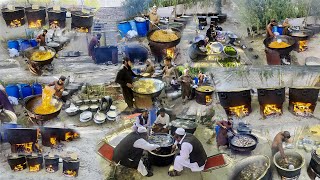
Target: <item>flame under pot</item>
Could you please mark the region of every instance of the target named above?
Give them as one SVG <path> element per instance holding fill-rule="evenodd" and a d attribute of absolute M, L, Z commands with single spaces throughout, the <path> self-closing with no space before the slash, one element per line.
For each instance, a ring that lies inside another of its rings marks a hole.
<path fill-rule="evenodd" d="M 46 172 L 53 173 L 58 171 L 59 169 L 59 156 L 55 155 L 56 156 L 51 157 L 47 155 L 45 157 L 44 155 L 45 162 L 45 166 Z"/>
<path fill-rule="evenodd" d="M 42 168 L 43 170 L 43 158 L 42 154 L 38 154 L 37 156 L 30 155 L 26 156 L 27 162 L 29 169 L 30 172 L 37 172 L 41 170 Z"/>
<path fill-rule="evenodd" d="M 22 156 L 18 156 L 16 157 L 11 155 L 9 156 L 8 157 L 8 162 L 10 166 L 10 168 L 14 171 L 21 171 L 27 168 L 27 166 L 26 157 L 21 155 Z"/>
<path fill-rule="evenodd" d="M 80 163 L 79 159 L 75 160 L 73 160 L 70 158 L 66 158 L 64 159 L 63 160 L 63 174 L 66 176 L 73 177 L 77 177 L 78 175 L 78 174 Z"/>

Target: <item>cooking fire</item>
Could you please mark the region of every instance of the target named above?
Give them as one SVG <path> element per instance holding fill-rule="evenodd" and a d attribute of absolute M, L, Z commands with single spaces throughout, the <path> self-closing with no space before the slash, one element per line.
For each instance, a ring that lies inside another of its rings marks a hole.
<path fill-rule="evenodd" d="M 42 20 L 35 20 L 37 21 L 32 21 L 28 23 L 29 25 L 28 24 L 29 28 L 38 28 L 42 27 Z"/>
<path fill-rule="evenodd" d="M 293 111 L 294 111 L 296 115 L 303 116 L 311 116 L 313 112 L 311 108 L 312 104 L 310 103 L 297 102 L 293 102 Z"/>
<path fill-rule="evenodd" d="M 23 164 L 19 164 L 14 167 L 14 171 L 22 171 L 23 170 L 25 165 L 27 164 L 25 163 Z"/>
<path fill-rule="evenodd" d="M 29 171 L 32 172 L 36 172 L 40 171 L 40 164 L 35 164 L 37 165 L 29 166 Z"/>
<path fill-rule="evenodd" d="M 249 113 L 249 109 L 245 107 L 247 106 L 244 105 L 239 105 L 241 106 L 229 107 L 229 111 L 231 116 L 243 117 L 248 115 Z"/>
<path fill-rule="evenodd" d="M 16 19 L 10 22 L 10 27 L 18 27 L 22 26 L 21 20 L 23 19 L 20 20 Z"/>
<path fill-rule="evenodd" d="M 62 173 L 66 176 L 69 177 L 76 177 L 76 173 L 77 175 L 76 171 L 72 170 L 66 170 Z"/>
<path fill-rule="evenodd" d="M 306 51 L 308 47 L 307 44 L 307 40 L 303 40 L 299 41 L 299 52 L 301 52 Z"/>
<path fill-rule="evenodd" d="M 267 104 L 263 106 L 265 107 L 264 108 L 263 113 L 265 116 L 276 115 L 281 115 L 282 113 L 281 107 L 279 107 L 275 104 Z"/>

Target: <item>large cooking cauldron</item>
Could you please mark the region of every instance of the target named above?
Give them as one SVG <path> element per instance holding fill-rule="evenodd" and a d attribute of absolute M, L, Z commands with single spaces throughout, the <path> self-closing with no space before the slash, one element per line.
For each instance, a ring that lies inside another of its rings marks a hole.
<path fill-rule="evenodd" d="M 284 35 L 280 35 L 275 38 L 266 38 L 263 42 L 266 48 L 278 51 L 280 54 L 281 55 L 286 55 L 290 53 L 294 48 L 297 42 L 293 37 L 288 36 Z M 277 39 L 281 39 L 283 43 L 284 42 L 290 45 L 289 47 L 285 48 L 270 48 L 269 45 L 270 43 L 279 40 Z"/>
<path fill-rule="evenodd" d="M 304 31 L 297 31 L 299 32 L 294 32 L 289 35 L 292 37 L 293 37 L 298 41 L 303 41 L 308 39 L 309 37 L 309 35 Z"/>
<path fill-rule="evenodd" d="M 196 130 L 197 126 L 197 123 L 193 121 L 189 120 L 181 119 L 176 119 L 178 120 L 171 121 L 171 134 L 174 135 L 177 128 L 181 128 L 185 129 L 186 132 L 189 133 L 193 134 Z"/>
<path fill-rule="evenodd" d="M 263 174 L 259 177 L 255 178 L 255 180 L 268 180 L 272 178 L 272 175 L 270 167 L 270 160 L 268 156 L 262 155 L 255 155 L 257 156 L 252 156 L 244 159 L 239 162 L 237 162 L 235 167 L 234 168 L 231 172 L 230 177 L 229 175 L 229 180 L 240 180 L 240 173 L 243 169 L 249 165 L 254 163 L 258 163 L 260 165 L 265 166 L 265 170 Z"/>
<path fill-rule="evenodd" d="M 63 104 L 61 101 L 54 98 L 53 98 L 55 102 L 56 100 L 55 106 L 57 110 L 56 112 L 49 114 L 42 115 L 38 114 L 35 113 L 34 110 L 37 106 L 41 105 L 42 101 L 42 95 L 33 95 L 35 96 L 30 96 L 24 99 L 24 106 L 26 110 L 28 115 L 35 120 L 40 121 L 45 121 L 50 120 L 58 116 L 61 110 Z"/>
<path fill-rule="evenodd" d="M 93 18 L 94 14 L 92 13 L 87 14 L 80 11 L 73 11 L 72 14 L 72 25 L 75 27 L 79 27 L 77 28 L 84 27 L 88 28 L 91 27 L 93 24 Z"/>
<path fill-rule="evenodd" d="M 168 42 L 159 42 L 151 40 L 150 37 L 156 30 L 152 30 L 148 32 L 147 36 L 148 42 L 149 40 L 149 45 L 155 48 L 156 49 L 167 49 L 173 47 L 174 47 L 180 43 L 181 37 L 181 33 L 178 29 L 172 28 L 171 30 L 175 31 L 174 32 L 178 37 L 178 39 L 174 41 Z"/>
<path fill-rule="evenodd" d="M 197 88 L 196 89 L 196 102 L 200 104 L 205 105 L 208 103 L 210 103 L 212 99 L 212 95 L 214 90 L 214 88 L 210 86 L 201 86 Z"/>
<path fill-rule="evenodd" d="M 10 26 L 11 21 L 15 20 L 17 19 L 21 21 L 21 25 L 24 25 L 25 24 L 24 15 L 25 17 L 25 12 L 24 7 L 15 7 L 15 10 L 10 10 L 6 8 L 2 8 L 1 10 L 3 18 L 5 21 L 8 27 L 9 26 Z"/>
<path fill-rule="evenodd" d="M 277 169 L 278 174 L 283 177 L 290 178 L 296 177 L 300 175 L 302 166 L 305 164 L 305 160 L 302 155 L 294 151 L 290 150 L 285 150 L 284 154 L 290 158 L 290 156 L 294 157 L 299 159 L 300 163 L 300 165 L 291 170 L 286 168 L 282 168 L 279 164 L 279 160 L 283 159 L 282 158 L 280 154 L 280 152 L 278 152 L 274 155 L 273 160 L 274 163 Z"/>
<path fill-rule="evenodd" d="M 39 51 L 39 47 L 35 47 L 31 49 L 26 50 L 25 55 L 29 60 L 36 63 L 41 66 L 44 65 L 50 64 L 54 59 L 55 55 L 56 57 L 56 53 L 55 49 L 47 46 L 45 47 L 43 47 L 47 50 L 52 50 L 50 51 L 54 52 L 54 55 L 50 58 L 46 60 L 30 60 L 31 57 L 33 53 Z"/>
<path fill-rule="evenodd" d="M 53 8 L 49 8 L 47 9 L 48 15 L 49 22 L 50 21 L 65 21 L 66 19 L 66 15 L 67 9 L 65 8 L 60 8 L 60 10 L 58 11 L 53 10 Z"/>
<path fill-rule="evenodd" d="M 186 26 L 182 23 L 176 22 L 171 22 L 173 23 L 164 24 L 160 25 L 161 30 L 162 29 L 173 28 L 177 29 L 182 32 L 185 27 Z"/>
<path fill-rule="evenodd" d="M 248 152 L 253 151 L 256 147 L 258 143 L 258 139 L 255 135 L 251 134 L 238 134 L 234 136 L 233 136 L 230 141 L 230 148 L 235 151 L 244 152 Z M 241 138 L 239 137 L 243 138 L 245 137 L 253 139 L 256 142 L 253 145 L 245 147 L 240 146 L 240 145 L 235 142 L 235 138 Z"/>
<path fill-rule="evenodd" d="M 316 154 L 316 152 L 314 149 L 311 154 L 311 160 L 309 166 L 319 177 L 320 175 L 320 156 Z"/>
<path fill-rule="evenodd" d="M 156 92 L 148 93 L 141 93 L 137 92 L 133 87 L 133 90 L 134 94 L 141 96 L 142 95 L 149 96 L 153 97 L 151 98 L 157 97 L 162 93 L 160 92 L 164 89 L 165 85 L 164 82 L 158 79 L 150 78 L 141 78 L 137 81 L 144 80 L 149 80 L 154 82 L 156 88 Z M 133 84 L 134 86 L 134 83 Z"/>
<path fill-rule="evenodd" d="M 156 133 L 152 135 L 151 135 L 148 140 L 150 144 L 156 144 L 160 146 L 160 150 L 156 151 L 149 151 L 148 156 L 149 160 L 152 165 L 159 166 L 166 166 L 172 164 L 173 160 L 174 160 L 175 152 L 171 152 L 172 148 L 172 146 L 174 143 L 174 139 L 171 135 L 163 133 Z"/>

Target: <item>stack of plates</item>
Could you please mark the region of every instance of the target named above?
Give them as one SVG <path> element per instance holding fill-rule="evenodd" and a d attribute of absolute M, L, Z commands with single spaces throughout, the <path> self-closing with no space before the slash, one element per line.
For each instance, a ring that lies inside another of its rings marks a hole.
<path fill-rule="evenodd" d="M 95 114 L 94 117 L 94 122 L 98 124 L 100 124 L 104 123 L 107 117 L 104 113 L 101 113 L 99 112 Z"/>
<path fill-rule="evenodd" d="M 80 116 L 80 121 L 83 122 L 87 122 L 91 120 L 92 118 L 92 112 L 88 111 L 85 111 L 81 113 Z"/>
<path fill-rule="evenodd" d="M 116 106 L 112 105 L 110 107 L 110 111 L 116 111 Z"/>
<path fill-rule="evenodd" d="M 107 114 L 107 119 L 110 121 L 115 121 L 117 116 L 117 113 L 114 111 L 109 111 Z"/>

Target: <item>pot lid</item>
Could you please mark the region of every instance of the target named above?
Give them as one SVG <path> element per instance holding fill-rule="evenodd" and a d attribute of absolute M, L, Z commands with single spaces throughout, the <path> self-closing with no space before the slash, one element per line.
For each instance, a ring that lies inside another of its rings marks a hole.
<path fill-rule="evenodd" d="M 210 86 L 199 86 L 196 90 L 200 92 L 213 92 L 214 90 L 214 88 Z"/>
<path fill-rule="evenodd" d="M 79 109 L 81 110 L 85 110 L 89 108 L 90 107 L 86 105 L 82 105 L 82 107 L 81 105 Z"/>
<path fill-rule="evenodd" d="M 111 118 L 115 118 L 117 115 L 117 113 L 113 111 L 109 111 L 107 114 L 107 116 Z"/>
<path fill-rule="evenodd" d="M 196 122 L 189 120 L 185 120 L 177 119 L 179 120 L 175 120 L 171 122 L 172 125 L 177 128 L 189 129 L 193 129 L 197 127 L 197 126 Z"/>

